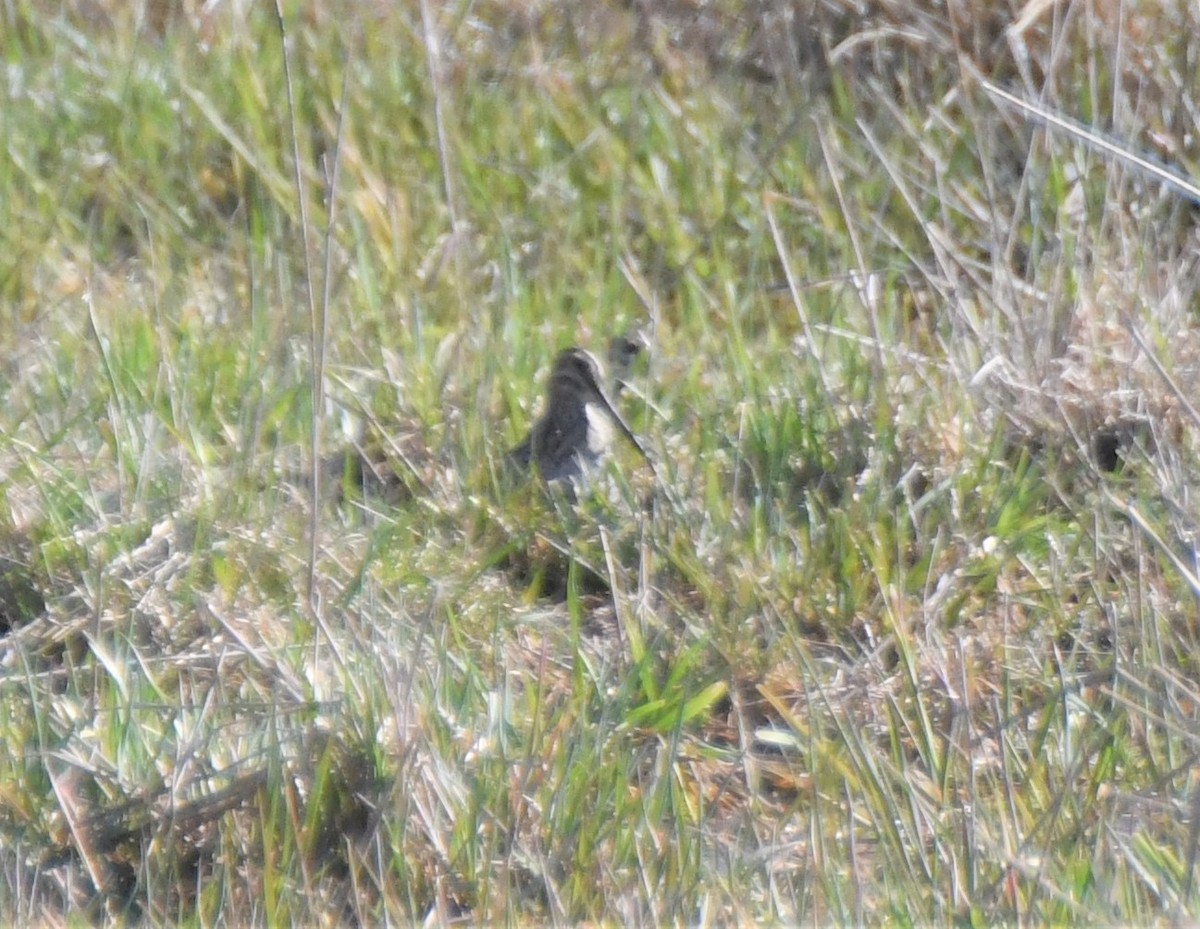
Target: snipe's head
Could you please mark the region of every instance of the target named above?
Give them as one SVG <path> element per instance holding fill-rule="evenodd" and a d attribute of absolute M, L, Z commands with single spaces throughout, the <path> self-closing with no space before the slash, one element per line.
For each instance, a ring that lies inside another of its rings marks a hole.
<path fill-rule="evenodd" d="M 607 354 L 607 361 L 611 378 L 610 389 L 614 397 L 622 390 L 638 356 L 648 345 L 644 336 L 638 330 L 631 330 L 611 338 Z"/>
<path fill-rule="evenodd" d="M 556 400 L 560 403 L 575 403 L 588 402 L 594 397 L 604 398 L 602 386 L 604 375 L 600 362 L 590 352 L 573 346 L 561 352 L 557 357 L 552 368 L 548 388 L 549 405 L 554 406 Z"/>

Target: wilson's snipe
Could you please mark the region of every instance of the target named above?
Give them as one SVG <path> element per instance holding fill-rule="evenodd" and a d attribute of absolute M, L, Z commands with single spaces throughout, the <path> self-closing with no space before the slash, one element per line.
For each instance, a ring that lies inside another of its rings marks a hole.
<path fill-rule="evenodd" d="M 580 348 L 569 348 L 560 353 L 553 366 L 547 390 L 547 401 L 545 411 L 524 440 L 509 453 L 510 461 L 523 470 L 534 468 L 546 482 L 568 482 L 585 477 L 585 472 L 595 466 L 611 446 L 614 424 L 649 464 L 650 458 L 610 402 L 603 387 L 604 377 L 599 361 L 590 353 Z M 621 336 L 610 348 L 610 357 L 615 363 L 627 368 L 640 347 Z M 616 345 L 622 339 L 626 344 Z"/>
<path fill-rule="evenodd" d="M 646 346 L 646 340 L 638 331 L 632 331 L 614 337 L 609 343 L 607 358 L 611 380 L 609 387 L 611 397 L 616 398 L 625 386 L 625 379 L 629 376 L 634 362 L 639 354 Z"/>

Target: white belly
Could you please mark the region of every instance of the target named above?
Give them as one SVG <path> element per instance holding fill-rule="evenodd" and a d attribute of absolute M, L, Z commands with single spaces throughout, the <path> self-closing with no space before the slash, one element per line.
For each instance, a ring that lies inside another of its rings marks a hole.
<path fill-rule="evenodd" d="M 588 403 L 585 408 L 588 423 L 587 448 L 593 458 L 598 457 L 605 453 L 612 445 L 614 428 L 610 418 L 605 411 L 596 404 Z"/>

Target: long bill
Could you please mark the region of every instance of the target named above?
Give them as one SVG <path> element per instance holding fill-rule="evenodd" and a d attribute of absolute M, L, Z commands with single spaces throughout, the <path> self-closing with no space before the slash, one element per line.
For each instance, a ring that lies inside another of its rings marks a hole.
<path fill-rule="evenodd" d="M 652 459 L 640 443 L 624 420 L 611 403 L 603 390 L 597 390 L 596 394 L 605 410 L 624 436 L 643 458 L 647 464 L 653 476 L 657 479 L 657 473 Z"/>

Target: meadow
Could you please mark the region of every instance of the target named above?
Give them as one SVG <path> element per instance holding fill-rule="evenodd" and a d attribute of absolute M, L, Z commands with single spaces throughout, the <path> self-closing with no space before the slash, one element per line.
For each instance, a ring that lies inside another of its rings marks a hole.
<path fill-rule="evenodd" d="M 0 923 L 41 925 L 862 924 L 1179 925 L 1200 919 L 1195 877 L 1200 834 L 1200 523 L 1200 232 L 1196 199 L 1152 174 L 1160 165 L 1189 178 L 1200 161 L 1200 12 L 1190 3 L 1087 0 L 1018 4 L 735 0 L 363 0 L 359 3 L 5 0 L 0 18 Z M 550 362 L 565 346 L 604 347 L 625 331 L 648 342 L 618 405 L 654 462 L 653 472 L 626 444 L 577 504 L 504 476 L 503 459 L 537 415 Z M 1002 99 L 993 87 L 1099 133 L 1151 163 L 1140 168 Z"/>

